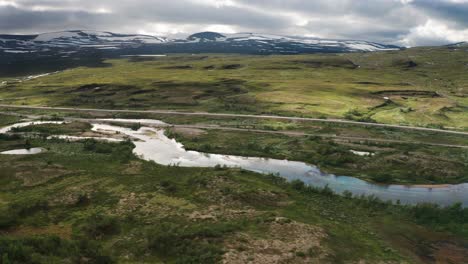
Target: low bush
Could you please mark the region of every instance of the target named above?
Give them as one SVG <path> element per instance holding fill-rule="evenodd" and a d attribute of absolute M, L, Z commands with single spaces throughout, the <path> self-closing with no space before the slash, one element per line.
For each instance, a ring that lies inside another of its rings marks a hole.
<path fill-rule="evenodd" d="M 135 146 L 131 141 L 125 141 L 118 143 L 99 142 L 99 141 L 92 139 L 88 139 L 84 141 L 84 150 L 89 152 L 93 152 L 101 154 L 108 154 L 117 160 L 124 162 L 129 160 L 134 157 L 132 151 Z"/>
<path fill-rule="evenodd" d="M 0 262 L 4 264 L 11 263 L 80 263 L 84 260 L 88 263 L 104 264 L 115 263 L 112 258 L 103 254 L 101 247 L 95 243 L 86 241 L 64 240 L 56 236 L 39 236 L 35 237 L 17 238 L 0 237 Z"/>
<path fill-rule="evenodd" d="M 98 240 L 111 235 L 117 234 L 120 230 L 120 224 L 117 218 L 99 213 L 96 213 L 87 219 L 85 223 L 81 226 L 81 230 L 83 234 L 92 239 L 96 239 Z"/>
<path fill-rule="evenodd" d="M 176 260 L 175 263 L 215 263 L 220 261 L 223 253 L 221 245 L 222 239 L 225 234 L 233 232 L 241 228 L 240 224 L 230 223 L 214 223 L 210 225 L 179 223 L 176 221 L 168 221 L 160 224 L 148 231 L 149 250 L 162 257 Z"/>
<path fill-rule="evenodd" d="M 439 206 L 431 204 L 421 204 L 411 208 L 410 210 L 417 223 L 418 223 L 430 226 L 438 230 L 446 231 L 450 231 L 454 233 L 459 233 L 465 236 L 468 236 L 468 208 L 463 208 L 461 203 L 458 203 L 451 206 L 443 208 Z"/>
<path fill-rule="evenodd" d="M 386 172 L 376 172 L 372 177 L 372 178 L 375 182 L 382 183 L 389 183 L 393 181 L 393 177 L 390 173 Z"/>
<path fill-rule="evenodd" d="M 18 201 L 11 204 L 7 208 L 0 211 L 0 229 L 4 229 L 12 227 L 17 225 L 23 220 L 27 217 L 35 214 L 41 212 L 46 212 L 49 208 L 47 201 L 39 199 L 38 200 L 24 201 Z"/>

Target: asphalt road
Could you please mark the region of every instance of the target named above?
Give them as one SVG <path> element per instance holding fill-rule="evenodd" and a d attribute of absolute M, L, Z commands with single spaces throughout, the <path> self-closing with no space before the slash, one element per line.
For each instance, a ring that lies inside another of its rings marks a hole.
<path fill-rule="evenodd" d="M 203 129 L 214 130 L 231 131 L 246 132 L 257 133 L 274 134 L 290 136 L 312 136 L 352 142 L 374 142 L 385 143 L 408 144 L 421 145 L 446 147 L 455 148 L 461 148 L 468 149 L 468 146 L 464 145 L 447 144 L 416 141 L 411 141 L 387 139 L 375 138 L 358 137 L 342 136 L 326 134 L 314 134 L 297 131 L 276 131 L 272 130 L 250 129 L 203 125 L 180 125 L 176 124 L 156 125 L 153 123 L 140 122 L 141 125 L 155 127 L 171 127 L 180 128 Z M 64 121 L 78 121 L 94 123 L 127 123 L 124 121 L 118 121 L 114 120 L 105 121 L 101 119 L 76 118 L 68 117 Z M 34 119 L 38 119 L 44 116 L 29 115 L 25 115 L 29 118 Z M 1 114 L 14 115 L 22 115 L 17 113 L 5 112 L 0 112 Z"/>
<path fill-rule="evenodd" d="M 410 130 L 424 131 L 444 133 L 449 134 L 468 135 L 468 132 L 441 129 L 418 127 L 386 124 L 362 122 L 353 121 L 337 119 L 321 119 L 315 118 L 295 117 L 268 115 L 255 115 L 239 114 L 219 113 L 197 112 L 185 112 L 165 110 L 141 110 L 119 109 L 104 109 L 82 108 L 51 107 L 35 106 L 9 105 L 0 104 L 0 107 L 11 108 L 24 109 L 47 110 L 72 111 L 87 112 L 96 112 L 119 113 L 143 113 L 162 114 L 203 116 L 226 117 L 242 117 L 247 118 L 270 119 L 274 119 L 296 121 L 309 121 L 313 122 L 336 123 L 359 125 L 366 126 L 390 128 L 396 128 Z"/>

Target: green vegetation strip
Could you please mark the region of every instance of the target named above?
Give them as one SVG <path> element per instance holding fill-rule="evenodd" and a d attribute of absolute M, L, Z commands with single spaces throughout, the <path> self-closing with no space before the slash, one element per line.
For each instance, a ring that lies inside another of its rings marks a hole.
<path fill-rule="evenodd" d="M 135 110 L 153 109 L 236 114 L 272 115 L 314 118 L 346 119 L 352 121 L 466 131 L 468 127 L 467 111 L 468 103 L 467 98 L 466 51 L 443 47 L 437 48 L 415 48 L 396 52 L 283 56 L 201 55 L 170 55 L 165 58 L 108 60 L 102 63 L 108 67 L 78 67 L 55 74 L 23 82 L 10 81 L 0 88 L 0 94 L 3 104 L 36 106 L 41 105 L 74 108 L 130 109 Z M 225 65 L 237 65 L 234 69 Z M 356 69 L 348 65 L 360 65 Z"/>
<path fill-rule="evenodd" d="M 444 209 L 426 205 L 411 207 L 391 205 L 372 198 L 354 198 L 335 196 L 328 190 L 319 190 L 305 186 L 300 182 L 287 183 L 275 176 L 257 174 L 240 170 L 219 168 L 211 169 L 162 166 L 140 160 L 133 155 L 131 142 L 107 143 L 92 141 L 72 142 L 36 139 L 30 139 L 31 146 L 48 148 L 47 153 L 31 156 L 0 156 L 0 253 L 3 263 L 56 263 L 85 261 L 91 263 L 217 263 L 231 256 L 236 259 L 278 258 L 295 263 L 306 263 L 312 261 L 323 263 L 376 262 L 401 262 L 428 263 L 435 256 L 448 262 L 466 259 L 468 235 L 467 221 L 468 211 L 457 205 Z M 0 149 L 25 146 L 26 140 L 12 136 L 1 136 Z M 269 245 L 273 251 L 267 253 L 261 250 L 262 245 Z M 278 241 L 286 242 L 277 246 Z"/>

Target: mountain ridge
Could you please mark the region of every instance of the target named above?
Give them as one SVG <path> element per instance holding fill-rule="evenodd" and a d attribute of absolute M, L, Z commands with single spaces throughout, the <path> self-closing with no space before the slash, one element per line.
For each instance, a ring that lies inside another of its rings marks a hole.
<path fill-rule="evenodd" d="M 199 53 L 203 52 L 226 53 L 278 54 L 323 53 L 362 52 L 398 50 L 402 47 L 361 40 L 338 40 L 293 36 L 286 36 L 269 34 L 247 33 L 224 34 L 215 32 L 201 32 L 193 34 L 185 38 L 171 38 L 139 34 L 122 34 L 103 31 L 81 30 L 62 31 L 27 35 L 14 35 L 8 34 L 0 35 L 0 54 L 10 54 L 33 53 L 66 56 L 84 49 L 92 49 L 100 51 L 120 51 L 132 54 L 138 54 L 142 52 L 161 53 Z"/>

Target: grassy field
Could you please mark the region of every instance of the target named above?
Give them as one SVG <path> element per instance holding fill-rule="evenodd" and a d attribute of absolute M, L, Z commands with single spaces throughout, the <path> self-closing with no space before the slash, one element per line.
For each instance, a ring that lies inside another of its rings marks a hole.
<path fill-rule="evenodd" d="M 70 122 L 72 123 L 58 124 L 46 124 L 34 125 L 18 128 L 14 128 L 12 132 L 19 133 L 32 133 L 46 135 L 70 135 L 81 134 L 90 130 L 92 126 L 88 123 L 82 122 Z"/>
<path fill-rule="evenodd" d="M 20 119 L 20 118 L 15 116 L 7 115 L 0 114 L 0 127 L 3 127 L 12 124 L 17 123 Z"/>
<path fill-rule="evenodd" d="M 443 48 L 417 48 L 394 52 L 327 55 L 273 56 L 201 55 L 172 55 L 162 58 L 137 58 L 106 61 L 108 67 L 87 68 L 83 67 L 66 70 L 60 73 L 24 82 L 12 82 L 0 88 L 2 103 L 57 106 L 110 108 L 159 109 L 244 113 L 269 113 L 296 116 L 345 118 L 355 120 L 430 127 L 440 127 L 468 130 L 467 99 L 468 80 L 466 51 Z"/>
<path fill-rule="evenodd" d="M 360 199 L 334 196 L 328 191 L 308 188 L 299 182 L 288 184 L 279 178 L 233 169 L 207 169 L 168 167 L 140 160 L 133 156 L 131 143 L 99 143 L 94 141 L 72 142 L 1 136 L 0 151 L 28 146 L 46 148 L 46 153 L 30 156 L 0 156 L 0 254 L 3 263 L 52 263 L 75 262 L 102 263 L 214 263 L 222 261 L 263 263 L 277 261 L 296 263 L 402 263 L 464 263 L 468 258 L 467 210 L 456 206 L 446 209 L 429 206 L 407 207 L 385 204 L 373 199 Z"/>

